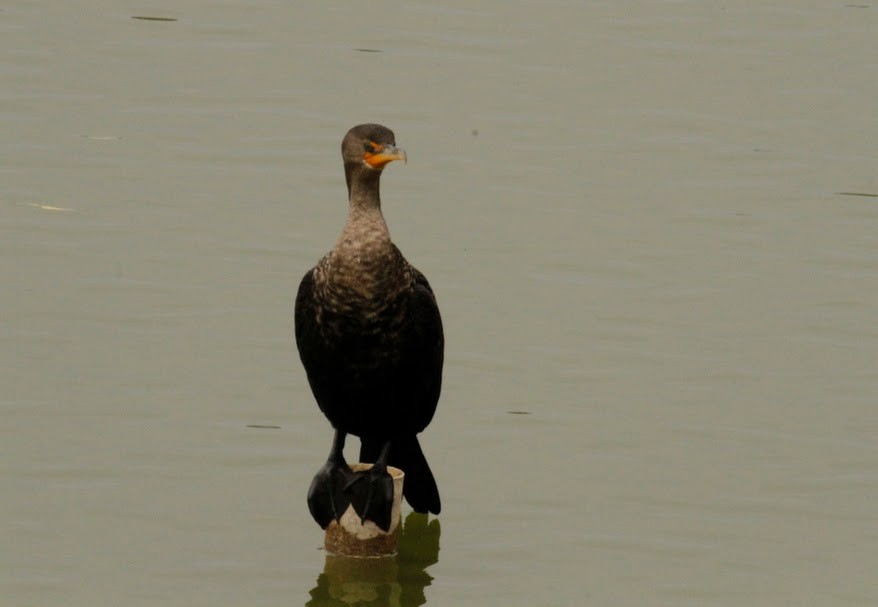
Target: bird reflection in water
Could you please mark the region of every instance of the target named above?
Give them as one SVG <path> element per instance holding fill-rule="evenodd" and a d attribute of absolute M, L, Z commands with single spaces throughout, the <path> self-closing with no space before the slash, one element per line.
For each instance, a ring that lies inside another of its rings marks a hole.
<path fill-rule="evenodd" d="M 428 567 L 438 562 L 440 527 L 439 519 L 428 520 L 428 515 L 412 512 L 406 517 L 399 540 L 398 553 L 395 557 L 377 558 L 355 558 L 327 555 L 323 572 L 318 576 L 317 585 L 310 591 L 311 599 L 306 603 L 306 607 L 383 606 L 415 607 L 426 604 L 425 588 L 431 584 L 433 578 L 425 571 Z"/>

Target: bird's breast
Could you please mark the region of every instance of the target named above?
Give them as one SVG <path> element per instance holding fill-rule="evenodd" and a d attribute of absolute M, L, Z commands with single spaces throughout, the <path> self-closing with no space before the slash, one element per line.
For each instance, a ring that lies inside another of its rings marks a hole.
<path fill-rule="evenodd" d="M 411 279 L 393 255 L 375 255 L 363 250 L 336 248 L 327 261 L 319 267 L 315 282 L 319 321 L 327 331 L 336 335 L 351 334 L 372 334 L 384 332 L 398 325 L 404 315 L 407 298 L 411 290 Z"/>

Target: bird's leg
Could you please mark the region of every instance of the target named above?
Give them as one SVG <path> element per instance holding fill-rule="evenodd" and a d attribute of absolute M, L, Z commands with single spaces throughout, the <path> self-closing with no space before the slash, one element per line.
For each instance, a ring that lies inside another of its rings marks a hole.
<path fill-rule="evenodd" d="M 348 483 L 345 490 L 355 511 L 360 517 L 362 521 L 371 520 L 383 531 L 388 532 L 391 524 L 393 500 L 393 480 L 387 469 L 387 463 L 391 446 L 390 440 L 384 444 L 377 460 L 369 470 L 358 472 Z"/>
<path fill-rule="evenodd" d="M 346 495 L 345 489 L 352 481 L 354 474 L 349 467 L 344 458 L 343 450 L 346 436 L 345 432 L 336 429 L 329 458 L 314 477 L 310 486 L 307 497 L 308 506 L 313 518 L 324 529 L 334 520 L 338 521 L 348 506 L 350 502 Z"/>

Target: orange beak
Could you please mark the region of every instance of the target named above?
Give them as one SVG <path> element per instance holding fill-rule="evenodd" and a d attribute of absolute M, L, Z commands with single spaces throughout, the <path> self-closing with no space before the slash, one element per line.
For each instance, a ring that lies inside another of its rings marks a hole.
<path fill-rule="evenodd" d="M 389 144 L 383 145 L 372 143 L 373 151 L 364 153 L 364 161 L 370 166 L 375 169 L 383 169 L 389 163 L 395 160 L 401 160 L 407 163 L 407 158 L 405 150 Z"/>

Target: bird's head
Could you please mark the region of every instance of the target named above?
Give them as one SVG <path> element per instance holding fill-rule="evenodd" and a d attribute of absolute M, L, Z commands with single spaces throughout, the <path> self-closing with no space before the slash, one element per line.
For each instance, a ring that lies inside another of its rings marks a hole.
<path fill-rule="evenodd" d="M 363 124 L 354 127 L 348 131 L 342 142 L 342 154 L 346 168 L 365 167 L 374 170 L 381 171 L 389 163 L 395 160 L 401 160 L 406 161 L 406 152 L 401 148 L 396 147 L 394 133 L 386 127 L 376 124 Z"/>

